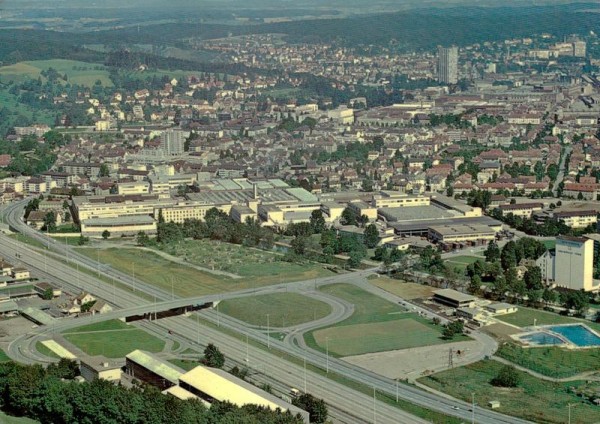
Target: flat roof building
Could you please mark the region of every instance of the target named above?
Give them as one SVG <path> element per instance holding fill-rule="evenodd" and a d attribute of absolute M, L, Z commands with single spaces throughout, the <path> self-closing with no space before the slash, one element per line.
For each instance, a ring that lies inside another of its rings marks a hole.
<path fill-rule="evenodd" d="M 471 308 L 476 300 L 476 297 L 451 289 L 442 289 L 434 292 L 433 300 L 439 303 L 456 308 Z"/>
<path fill-rule="evenodd" d="M 429 239 L 434 242 L 450 243 L 457 242 L 462 242 L 480 240 L 494 240 L 496 235 L 496 231 L 488 226 L 484 225 L 471 225 L 463 224 L 461 225 L 435 226 L 429 227 Z"/>
<path fill-rule="evenodd" d="M 140 350 L 136 350 L 126 355 L 125 362 L 126 373 L 131 376 L 146 383 L 159 388 L 161 390 L 165 390 L 177 385 L 180 377 L 186 371 L 150 353 Z"/>

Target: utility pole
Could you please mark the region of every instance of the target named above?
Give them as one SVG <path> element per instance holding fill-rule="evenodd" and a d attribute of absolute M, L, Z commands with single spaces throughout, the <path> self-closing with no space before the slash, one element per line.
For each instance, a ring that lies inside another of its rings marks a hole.
<path fill-rule="evenodd" d="M 132 289 L 134 293 L 135 291 L 135 262 L 132 262 Z"/>
<path fill-rule="evenodd" d="M 307 379 L 306 362 L 306 349 L 304 349 L 304 355 L 303 359 L 304 365 L 304 392 L 306 395 L 307 391 Z"/>
<path fill-rule="evenodd" d="M 246 365 L 249 366 L 249 350 L 248 337 L 248 333 L 246 333 Z"/>
<path fill-rule="evenodd" d="M 373 420 L 375 424 L 377 423 L 376 404 L 376 389 L 374 385 L 373 388 Z"/>
<path fill-rule="evenodd" d="M 400 380 L 396 379 L 396 401 L 398 404 L 399 400 L 399 381 Z"/>

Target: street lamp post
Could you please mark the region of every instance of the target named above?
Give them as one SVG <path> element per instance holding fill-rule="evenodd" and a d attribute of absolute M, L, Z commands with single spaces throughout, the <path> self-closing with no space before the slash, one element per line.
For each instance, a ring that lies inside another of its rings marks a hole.
<path fill-rule="evenodd" d="M 306 349 L 304 349 L 304 355 L 303 359 L 304 365 L 304 392 L 306 395 L 307 391 L 307 380 L 306 363 Z"/>
<path fill-rule="evenodd" d="M 266 332 L 267 338 L 267 345 L 270 350 L 270 329 L 269 314 L 266 314 L 267 322 L 267 334 Z"/>
<path fill-rule="evenodd" d="M 471 407 L 472 413 L 472 424 L 475 424 L 475 392 L 471 393 L 472 397 L 472 409 Z"/>
<path fill-rule="evenodd" d="M 329 373 L 329 345 L 328 340 L 329 342 L 329 337 L 326 337 L 326 373 Z"/>

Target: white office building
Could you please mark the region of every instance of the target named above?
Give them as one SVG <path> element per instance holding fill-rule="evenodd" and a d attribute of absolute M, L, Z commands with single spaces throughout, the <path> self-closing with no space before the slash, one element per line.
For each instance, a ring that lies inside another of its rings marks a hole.
<path fill-rule="evenodd" d="M 167 155 L 181 155 L 184 151 L 184 147 L 186 138 L 189 137 L 189 132 L 184 131 L 179 129 L 168 129 L 161 134 L 161 150 Z"/>

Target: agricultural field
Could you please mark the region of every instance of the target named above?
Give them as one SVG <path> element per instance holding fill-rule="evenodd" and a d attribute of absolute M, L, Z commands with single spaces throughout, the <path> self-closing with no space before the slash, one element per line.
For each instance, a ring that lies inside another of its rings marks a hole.
<path fill-rule="evenodd" d="M 385 277 L 381 277 L 370 280 L 371 284 L 384 290 L 392 294 L 408 300 L 431 297 L 435 289 L 430 286 L 420 284 L 405 282 L 401 280 L 393 279 Z"/>
<path fill-rule="evenodd" d="M 433 325 L 430 321 L 421 317 L 417 314 L 409 312 L 394 303 L 387 301 L 356 287 L 345 284 L 336 284 L 320 288 L 324 292 L 339 297 L 355 305 L 355 312 L 351 317 L 333 326 L 316 330 L 305 335 L 305 340 L 309 346 L 325 351 L 329 346 L 329 351 L 332 355 L 340 357 L 439 344 L 449 342 L 441 337 L 441 327 Z M 470 340 L 466 336 L 455 337 L 452 341 L 459 341 Z"/>
<path fill-rule="evenodd" d="M 95 260 L 99 257 L 101 263 L 109 264 L 113 267 L 129 274 L 135 272 L 135 276 L 149 284 L 159 287 L 167 291 L 173 290 L 175 294 L 186 297 L 226 292 L 259 287 L 292 281 L 309 280 L 333 274 L 318 264 L 303 265 L 277 261 L 275 254 L 228 244 L 226 247 L 212 249 L 207 246 L 200 246 L 198 250 L 192 249 L 189 257 L 182 251 L 173 252 L 180 258 L 186 258 L 187 263 L 194 264 L 194 258 L 200 258 L 203 251 L 216 264 L 222 263 L 235 264 L 237 270 L 243 278 L 233 278 L 188 266 L 170 260 L 150 251 L 134 248 L 115 248 L 101 249 L 77 248 L 78 251 Z M 206 259 L 198 259 L 201 264 Z M 170 255 L 173 251 L 166 250 Z M 265 258 L 261 264 L 261 257 Z"/>
<path fill-rule="evenodd" d="M 262 326 L 267 326 L 267 313 L 269 316 L 269 325 L 272 327 L 282 327 L 293 326 L 325 317 L 332 311 L 328 304 L 300 294 L 294 293 L 275 293 L 266 295 L 246 297 L 236 299 L 226 300 L 219 303 L 219 311 L 223 313 L 245 322 L 251 325 Z"/>
<path fill-rule="evenodd" d="M 102 355 L 109 358 L 121 358 L 136 349 L 144 350 L 155 353 L 163 350 L 165 346 L 165 342 L 135 327 L 129 325 L 117 320 L 97 323 L 69 330 L 63 333 L 64 338 L 79 348 L 89 355 L 93 356 L 98 355 Z"/>
<path fill-rule="evenodd" d="M 0 67 L 0 80 L 4 82 L 12 81 L 21 82 L 27 78 L 36 79 L 41 76 L 41 72 L 50 68 L 54 69 L 61 75 L 66 74 L 69 83 L 92 87 L 99 79 L 103 86 L 112 86 L 113 84 L 109 77 L 109 72 L 104 65 L 63 59 L 53 59 L 51 60 L 30 61 L 15 63 L 17 64 Z"/>
<path fill-rule="evenodd" d="M 423 384 L 470 403 L 473 392 L 478 407 L 486 407 L 491 400 L 497 400 L 501 404 L 499 412 L 520 417 L 538 423 L 566 423 L 568 418 L 568 404 L 576 405 L 571 410 L 572 423 L 594 423 L 600 421 L 600 409 L 569 391 L 571 387 L 577 388 L 583 386 L 584 382 L 553 383 L 535 378 L 524 372 L 519 372 L 521 379 L 519 387 L 513 389 L 496 387 L 489 383 L 496 376 L 503 365 L 493 360 L 488 360 L 475 363 L 464 367 L 456 368 L 429 376 L 418 380 Z"/>
<path fill-rule="evenodd" d="M 515 364 L 525 367 L 544 375 L 557 378 L 570 377 L 577 374 L 585 372 L 598 370 L 598 365 L 600 362 L 600 349 L 579 349 L 573 350 L 557 347 L 546 347 L 522 348 L 517 343 L 503 343 L 495 354 L 498 356 L 508 360 Z"/>
<path fill-rule="evenodd" d="M 320 264 L 295 264 L 282 261 L 282 255 L 272 252 L 223 242 L 208 240 L 189 240 L 181 243 L 166 246 L 163 251 L 177 257 L 184 258 L 187 262 L 213 270 L 223 271 L 245 277 L 258 277 L 270 279 L 272 283 L 283 281 L 291 281 L 295 279 L 307 279 L 330 275 L 329 271 L 324 270 Z"/>

